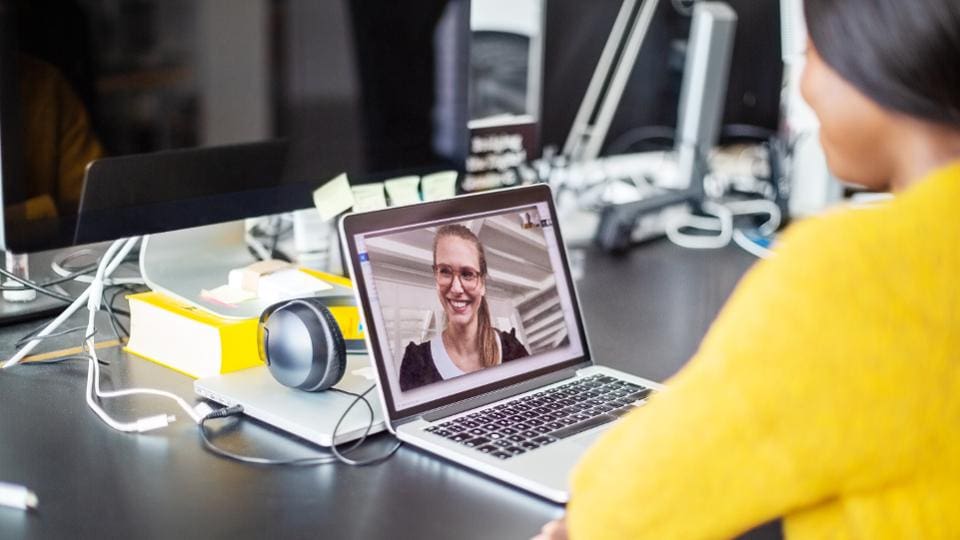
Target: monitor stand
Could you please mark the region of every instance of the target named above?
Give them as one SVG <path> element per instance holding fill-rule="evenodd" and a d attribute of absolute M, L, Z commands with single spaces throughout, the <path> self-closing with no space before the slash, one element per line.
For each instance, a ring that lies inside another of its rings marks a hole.
<path fill-rule="evenodd" d="M 255 305 L 257 301 L 244 302 L 234 305 L 217 302 L 202 295 L 203 290 L 209 291 L 226 284 L 230 269 L 244 267 L 258 260 L 247 250 L 243 220 L 219 224 L 143 236 L 140 252 L 140 270 L 145 283 L 153 290 L 196 306 L 221 317 L 231 319 L 241 319 L 259 316 L 264 306 Z"/>
<path fill-rule="evenodd" d="M 51 317 L 64 309 L 68 303 L 37 292 L 34 299 L 24 302 L 12 301 L 0 296 L 0 327 L 30 320 Z M 29 262 L 34 268 L 34 274 L 38 274 L 36 268 L 49 268 L 49 262 L 52 252 L 36 253 L 29 256 Z M 12 281 L 0 276 L 0 283 L 16 284 Z M 66 294 L 59 286 L 53 286 L 54 291 Z M 0 264 L 3 264 L 4 254 L 0 251 Z M 27 257 L 25 254 L 19 257 Z M 9 267 L 7 271 L 13 271 Z M 32 280 L 37 281 L 34 276 Z"/>
<path fill-rule="evenodd" d="M 228 319 L 245 319 L 259 317 L 266 307 L 274 303 L 268 300 L 255 299 L 233 304 L 221 303 L 202 294 L 204 290 L 209 291 L 226 284 L 230 270 L 244 267 L 258 260 L 247 249 L 243 220 L 145 236 L 142 242 L 140 253 L 140 270 L 145 283 L 153 290 L 198 307 L 220 317 Z M 352 297 L 352 290 L 338 285 L 323 294 L 334 296 L 346 295 Z"/>
<path fill-rule="evenodd" d="M 11 302 L 6 300 L 0 299 L 0 326 L 4 326 L 41 318 L 48 318 L 54 316 L 68 305 L 66 302 L 38 293 L 34 300 L 27 302 Z"/>

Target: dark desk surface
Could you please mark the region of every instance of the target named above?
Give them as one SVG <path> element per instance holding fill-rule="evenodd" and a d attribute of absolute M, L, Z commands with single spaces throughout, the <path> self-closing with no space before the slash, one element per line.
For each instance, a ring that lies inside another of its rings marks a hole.
<path fill-rule="evenodd" d="M 107 428 L 84 404 L 85 361 L 47 366 L 24 366 L 0 372 L 0 480 L 25 484 L 38 493 L 41 506 L 35 514 L 0 508 L 0 537 L 213 538 L 271 537 L 388 538 L 529 538 L 545 522 L 562 514 L 561 507 L 406 446 L 381 465 L 362 468 L 328 465 L 307 468 L 255 467 L 225 460 L 203 451 L 195 425 L 176 409 L 180 420 L 168 428 L 145 435 L 124 435 Z M 659 240 L 617 259 L 589 250 L 582 259 L 585 276 L 578 285 L 592 347 L 599 362 L 663 382 L 691 356 L 721 305 L 753 258 L 733 247 L 718 251 L 686 251 Z M 112 363 L 106 370 L 105 387 L 154 386 L 192 397 L 192 380 L 111 348 L 100 355 Z M 293 441 L 265 426 L 247 420 L 224 425 L 218 442 L 239 452 L 281 456 L 307 455 L 316 448 Z M 167 400 L 140 398 L 109 400 L 105 407 L 119 418 L 175 411 Z M 13 342 L 36 322 L 0 329 L 0 357 L 7 358 L 14 351 Z M 392 439 L 384 433 L 368 445 L 372 455 L 388 447 Z M 76 334 L 66 344 L 77 344 Z"/>

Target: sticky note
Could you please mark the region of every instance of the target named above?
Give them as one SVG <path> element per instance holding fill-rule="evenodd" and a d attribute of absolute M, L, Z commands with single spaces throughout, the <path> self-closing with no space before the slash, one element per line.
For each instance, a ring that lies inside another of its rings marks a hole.
<path fill-rule="evenodd" d="M 354 200 L 353 211 L 360 212 L 382 209 L 387 207 L 383 183 L 376 183 L 353 186 L 352 191 Z"/>
<path fill-rule="evenodd" d="M 420 202 L 419 188 L 420 180 L 420 176 L 406 176 L 384 181 L 391 206 L 411 204 Z"/>
<path fill-rule="evenodd" d="M 459 174 L 455 171 L 444 171 L 423 176 L 421 180 L 421 186 L 424 201 L 430 201 L 450 198 L 456 196 L 456 182 Z"/>
<path fill-rule="evenodd" d="M 269 301 L 277 301 L 314 295 L 319 292 L 334 288 L 331 284 L 299 270 L 291 268 L 259 277 L 257 295 L 262 299 Z"/>
<path fill-rule="evenodd" d="M 323 220 L 328 221 L 354 206 L 354 200 L 353 196 L 347 175 L 344 173 L 327 182 L 313 192 L 313 201 Z"/>
<path fill-rule="evenodd" d="M 213 301 L 230 306 L 234 306 L 242 302 L 254 299 L 257 295 L 248 291 L 226 285 L 222 285 L 211 290 L 201 290 L 201 297 Z"/>

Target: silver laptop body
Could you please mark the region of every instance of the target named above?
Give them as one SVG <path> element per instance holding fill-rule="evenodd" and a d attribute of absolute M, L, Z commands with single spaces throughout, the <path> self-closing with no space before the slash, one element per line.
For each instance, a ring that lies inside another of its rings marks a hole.
<path fill-rule="evenodd" d="M 200 396 L 227 406 L 242 405 L 244 414 L 296 436 L 322 446 L 338 445 L 361 437 L 370 426 L 370 434 L 384 431 L 385 424 L 377 392 L 371 392 L 366 396 L 373 410 L 372 421 L 369 409 L 362 402 L 355 405 L 343 419 L 334 439 L 334 428 L 355 398 L 338 392 L 308 392 L 287 387 L 275 381 L 265 365 L 225 374 L 197 379 L 194 383 L 194 391 Z M 350 354 L 343 379 L 334 387 L 360 395 L 374 384 L 367 354 Z"/>
<path fill-rule="evenodd" d="M 340 224 L 341 238 L 366 326 L 367 345 L 376 374 L 387 428 L 402 441 L 556 502 L 567 502 L 569 473 L 584 451 L 623 413 L 644 403 L 649 391 L 662 389 L 658 383 L 593 364 L 549 186 L 535 185 L 344 216 Z M 499 331 L 509 324 L 529 355 L 494 367 L 414 387 L 400 388 L 409 347 L 437 339 L 444 319 L 428 303 L 439 296 L 431 291 L 433 235 L 441 225 L 459 223 L 475 232 L 487 255 L 489 281 L 486 285 L 492 319 Z M 507 436 L 493 430 L 524 418 L 517 414 L 541 414 L 547 406 L 560 408 L 552 420 L 535 426 L 520 424 L 540 431 L 526 430 Z M 609 410 L 583 393 L 599 386 L 597 399 L 618 396 Z M 591 407 L 580 415 L 572 413 L 581 405 Z M 484 424 L 464 429 L 479 418 Z"/>

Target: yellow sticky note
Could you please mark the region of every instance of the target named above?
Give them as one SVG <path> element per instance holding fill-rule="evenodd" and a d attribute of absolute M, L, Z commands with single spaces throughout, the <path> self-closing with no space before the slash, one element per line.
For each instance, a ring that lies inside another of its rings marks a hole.
<path fill-rule="evenodd" d="M 364 184 L 351 187 L 354 200 L 353 210 L 359 212 L 382 209 L 387 207 L 383 183 L 376 183 L 372 184 Z"/>
<path fill-rule="evenodd" d="M 420 202 L 419 188 L 420 180 L 420 176 L 406 176 L 384 181 L 391 206 L 411 204 Z"/>
<path fill-rule="evenodd" d="M 444 171 L 423 176 L 421 180 L 421 186 L 424 201 L 430 201 L 450 198 L 456 196 L 456 182 L 459 174 L 455 171 Z"/>
<path fill-rule="evenodd" d="M 353 196 L 347 175 L 344 173 L 336 177 L 317 189 L 313 193 L 313 201 L 323 220 L 328 221 L 354 206 L 354 200 Z"/>

